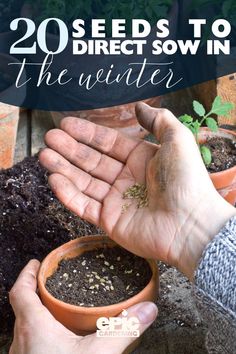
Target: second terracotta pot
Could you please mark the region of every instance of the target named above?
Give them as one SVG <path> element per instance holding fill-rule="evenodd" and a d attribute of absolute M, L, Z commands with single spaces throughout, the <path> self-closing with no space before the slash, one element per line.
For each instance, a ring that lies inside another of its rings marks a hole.
<path fill-rule="evenodd" d="M 59 262 L 63 259 L 74 258 L 88 251 L 105 247 L 120 247 L 106 236 L 86 236 L 81 238 L 71 241 L 61 246 L 50 253 L 43 261 L 39 270 L 38 281 L 39 294 L 43 303 L 57 320 L 69 329 L 75 333 L 82 335 L 94 332 L 96 331 L 96 323 L 99 317 L 114 317 L 118 315 L 124 310 L 135 304 L 145 301 L 155 301 L 158 294 L 158 271 L 156 262 L 151 260 L 147 260 L 150 266 L 152 272 L 152 276 L 149 283 L 141 292 L 125 301 L 108 306 L 100 307 L 81 307 L 62 302 L 51 295 L 47 290 L 45 286 L 46 280 L 54 273 L 58 266 Z"/>
<path fill-rule="evenodd" d="M 228 169 L 220 172 L 210 174 L 211 179 L 214 185 L 217 190 L 222 196 L 226 200 L 234 206 L 236 203 L 236 166 Z M 199 142 L 202 143 L 206 142 L 207 139 L 213 137 L 217 137 L 215 136 L 221 137 L 228 138 L 236 143 L 236 133 L 228 130 L 220 129 L 216 132 L 212 132 L 207 128 L 201 128 L 199 136 Z"/>

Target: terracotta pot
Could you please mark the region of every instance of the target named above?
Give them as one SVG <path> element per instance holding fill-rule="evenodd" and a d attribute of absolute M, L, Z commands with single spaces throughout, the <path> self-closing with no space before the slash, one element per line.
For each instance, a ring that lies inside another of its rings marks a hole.
<path fill-rule="evenodd" d="M 8 66 L 8 62 L 15 63 L 19 63 L 19 61 L 9 55 L 1 54 L 0 57 L 0 70 L 8 73 L 10 78 L 12 75 L 12 86 L 10 83 L 8 88 L 1 92 L 0 93 L 0 169 L 4 168 L 8 168 L 13 165 L 15 145 L 16 141 L 17 130 L 19 118 L 19 107 L 23 102 L 25 98 L 26 93 L 26 89 L 23 89 L 19 92 L 15 86 L 14 83 L 17 73 L 17 65 Z M 3 102 L 11 102 L 18 106 L 12 106 Z M 23 79 L 25 79 L 25 74 L 23 71 Z"/>
<path fill-rule="evenodd" d="M 231 168 L 220 172 L 210 174 L 211 179 L 214 185 L 217 190 L 227 201 L 233 205 L 236 205 L 236 166 Z M 204 143 L 208 137 L 215 137 L 215 136 L 228 138 L 236 142 L 236 133 L 228 130 L 220 129 L 216 133 L 212 132 L 207 128 L 201 128 L 199 138 L 200 143 Z"/>
<path fill-rule="evenodd" d="M 133 103 L 131 103 L 118 106 L 97 109 L 72 112 L 51 112 L 54 123 L 56 127 L 59 127 L 61 121 L 64 117 L 71 116 L 82 118 L 90 121 L 97 124 L 112 128 L 134 137 L 143 138 L 150 133 L 140 126 L 137 120 L 135 112 L 135 108 L 136 102 Z M 161 97 L 156 97 L 143 101 L 151 106 L 156 107 L 160 107 L 161 103 Z"/>
<path fill-rule="evenodd" d="M 10 106 L 0 103 L 0 169 L 4 169 L 12 167 L 14 158 L 14 153 L 16 140 L 17 130 L 19 118 L 19 107 Z"/>
<path fill-rule="evenodd" d="M 44 260 L 41 265 L 38 276 L 38 283 L 39 293 L 42 301 L 56 319 L 69 329 L 75 333 L 82 335 L 95 332 L 97 319 L 101 317 L 113 317 L 118 315 L 125 309 L 135 304 L 145 301 L 155 301 L 158 294 L 158 271 L 156 262 L 151 260 L 147 260 L 152 271 L 152 276 L 149 283 L 141 292 L 125 301 L 108 306 L 100 307 L 81 307 L 65 303 L 55 298 L 46 290 L 45 285 L 47 278 L 53 274 L 57 268 L 59 263 L 62 259 L 73 258 L 82 254 L 87 251 L 101 248 L 105 245 L 109 247 L 116 247 L 117 245 L 112 240 L 105 236 L 86 236 L 81 238 L 71 241 L 61 246 L 50 253 Z"/>

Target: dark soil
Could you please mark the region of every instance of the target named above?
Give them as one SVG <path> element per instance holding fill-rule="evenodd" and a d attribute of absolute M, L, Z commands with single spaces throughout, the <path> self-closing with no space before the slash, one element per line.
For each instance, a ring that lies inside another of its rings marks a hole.
<path fill-rule="evenodd" d="M 51 250 L 68 241 L 81 235 L 96 234 L 99 230 L 95 227 L 84 221 L 65 209 L 56 198 L 51 191 L 47 183 L 47 172 L 39 165 L 37 157 L 25 159 L 23 162 L 18 164 L 11 169 L 0 172 L 0 267 L 0 334 L 12 331 L 14 318 L 11 308 L 8 301 L 8 293 L 15 281 L 19 273 L 30 259 L 35 258 L 41 261 Z"/>
<path fill-rule="evenodd" d="M 212 162 L 207 168 L 210 173 L 218 172 L 226 170 L 236 165 L 236 142 L 226 138 L 216 137 L 208 139 L 208 140 L 206 144 L 203 145 L 207 146 L 211 151 L 212 155 Z"/>
<path fill-rule="evenodd" d="M 105 248 L 87 252 L 78 257 L 61 261 L 57 270 L 51 277 L 47 279 L 46 286 L 47 290 L 56 298 L 64 302 L 75 305 L 91 307 L 104 306 L 115 304 L 125 300 L 137 294 L 147 285 L 151 278 L 151 270 L 147 262 L 142 258 L 138 257 L 119 247 L 113 248 Z"/>

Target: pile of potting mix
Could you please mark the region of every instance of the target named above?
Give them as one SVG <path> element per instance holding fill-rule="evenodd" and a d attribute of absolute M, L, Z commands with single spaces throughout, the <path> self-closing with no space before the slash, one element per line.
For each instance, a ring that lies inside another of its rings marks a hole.
<path fill-rule="evenodd" d="M 41 261 L 51 250 L 68 241 L 82 235 L 97 234 L 95 233 L 102 232 L 92 225 L 82 220 L 64 208 L 51 191 L 47 183 L 47 173 L 39 164 L 37 157 L 24 159 L 24 162 L 17 164 L 11 169 L 0 172 L 0 245 L 0 321 L 1 325 L 0 330 L 0 334 L 12 331 L 14 318 L 11 308 L 8 301 L 8 293 L 15 281 L 19 273 L 30 259 L 35 258 Z"/>

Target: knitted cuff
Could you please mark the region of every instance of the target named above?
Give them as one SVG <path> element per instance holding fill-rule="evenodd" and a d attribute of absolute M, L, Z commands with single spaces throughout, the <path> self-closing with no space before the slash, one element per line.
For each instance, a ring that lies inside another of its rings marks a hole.
<path fill-rule="evenodd" d="M 225 226 L 206 248 L 201 259 L 195 274 L 195 287 L 202 291 L 215 300 L 225 308 L 235 313 L 236 311 L 236 217 L 231 218 Z"/>

